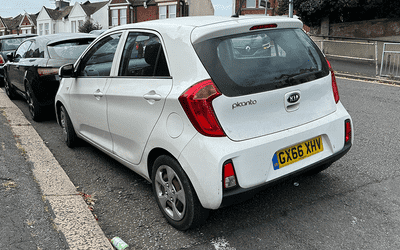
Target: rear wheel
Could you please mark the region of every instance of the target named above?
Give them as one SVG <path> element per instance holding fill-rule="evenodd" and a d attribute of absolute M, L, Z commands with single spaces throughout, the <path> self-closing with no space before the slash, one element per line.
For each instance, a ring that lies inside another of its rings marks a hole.
<path fill-rule="evenodd" d="M 205 222 L 208 216 L 208 211 L 202 207 L 194 190 L 187 176 L 182 169 L 180 165 L 176 160 L 169 156 L 164 155 L 157 158 L 154 164 L 152 172 L 152 180 L 153 190 L 158 206 L 170 224 L 179 230 L 186 230 L 197 226 Z"/>
<path fill-rule="evenodd" d="M 36 121 L 41 121 L 43 114 L 43 107 L 40 106 L 36 98 L 32 89 L 31 85 L 28 83 L 26 86 L 26 100 L 28 104 L 29 108 L 29 111 L 33 120 Z"/>
<path fill-rule="evenodd" d="M 67 145 L 68 147 L 72 148 L 75 146 L 78 139 L 69 116 L 64 106 L 61 106 L 60 111 L 60 120 L 61 126 L 63 130 L 63 139 Z"/>
<path fill-rule="evenodd" d="M 16 99 L 16 93 L 14 89 L 4 77 L 4 83 L 5 91 L 8 97 L 12 100 Z"/>

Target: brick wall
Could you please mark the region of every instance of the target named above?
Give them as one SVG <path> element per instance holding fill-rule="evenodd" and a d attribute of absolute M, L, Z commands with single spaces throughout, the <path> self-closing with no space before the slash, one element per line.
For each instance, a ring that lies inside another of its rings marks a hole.
<path fill-rule="evenodd" d="M 143 6 L 136 8 L 137 14 L 136 18 L 136 22 L 141 22 L 145 21 L 154 20 L 158 19 L 158 6 L 148 6 L 146 10 Z"/>
<path fill-rule="evenodd" d="M 347 37 L 362 38 L 374 38 L 394 36 L 400 36 L 400 18 L 397 19 L 380 19 L 370 20 L 355 22 L 343 23 L 333 24 L 329 24 L 329 36 Z M 311 27 L 311 33 L 315 35 L 321 35 L 321 27 Z"/>

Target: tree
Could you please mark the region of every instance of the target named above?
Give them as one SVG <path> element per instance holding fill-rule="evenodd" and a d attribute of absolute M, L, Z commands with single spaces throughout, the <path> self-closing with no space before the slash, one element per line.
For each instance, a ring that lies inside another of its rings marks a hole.
<path fill-rule="evenodd" d="M 83 25 L 79 27 L 78 31 L 82 33 L 88 33 L 92 31 L 93 30 L 98 30 L 102 29 L 102 26 L 97 23 L 93 23 L 91 20 L 86 20 Z"/>
<path fill-rule="evenodd" d="M 296 13 L 305 24 L 309 26 L 316 26 L 320 25 L 320 21 L 325 17 L 329 17 L 329 21 L 332 23 L 348 22 L 374 19 L 381 18 L 393 18 L 400 17 L 400 0 L 293 0 Z M 287 0 L 278 0 L 279 2 L 277 13 L 280 15 L 287 13 L 289 4 Z"/>

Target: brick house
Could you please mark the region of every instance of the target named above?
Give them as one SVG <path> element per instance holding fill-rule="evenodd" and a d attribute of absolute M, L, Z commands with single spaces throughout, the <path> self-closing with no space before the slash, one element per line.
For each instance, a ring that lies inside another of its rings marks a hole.
<path fill-rule="evenodd" d="M 24 15 L 19 15 L 13 18 L 1 18 L 0 16 L 0 35 L 17 34 L 35 34 L 36 32 L 36 22 L 37 14 L 29 14 L 25 13 Z"/>

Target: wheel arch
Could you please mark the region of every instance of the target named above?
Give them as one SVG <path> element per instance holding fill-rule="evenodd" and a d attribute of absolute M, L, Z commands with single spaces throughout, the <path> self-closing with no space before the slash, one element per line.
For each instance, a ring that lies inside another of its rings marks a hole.
<path fill-rule="evenodd" d="M 153 148 L 149 153 L 147 157 L 147 168 L 149 179 L 151 180 L 152 173 L 152 169 L 155 161 L 159 156 L 164 155 L 170 156 L 179 162 L 176 157 L 175 157 L 168 151 L 162 148 Z"/>

